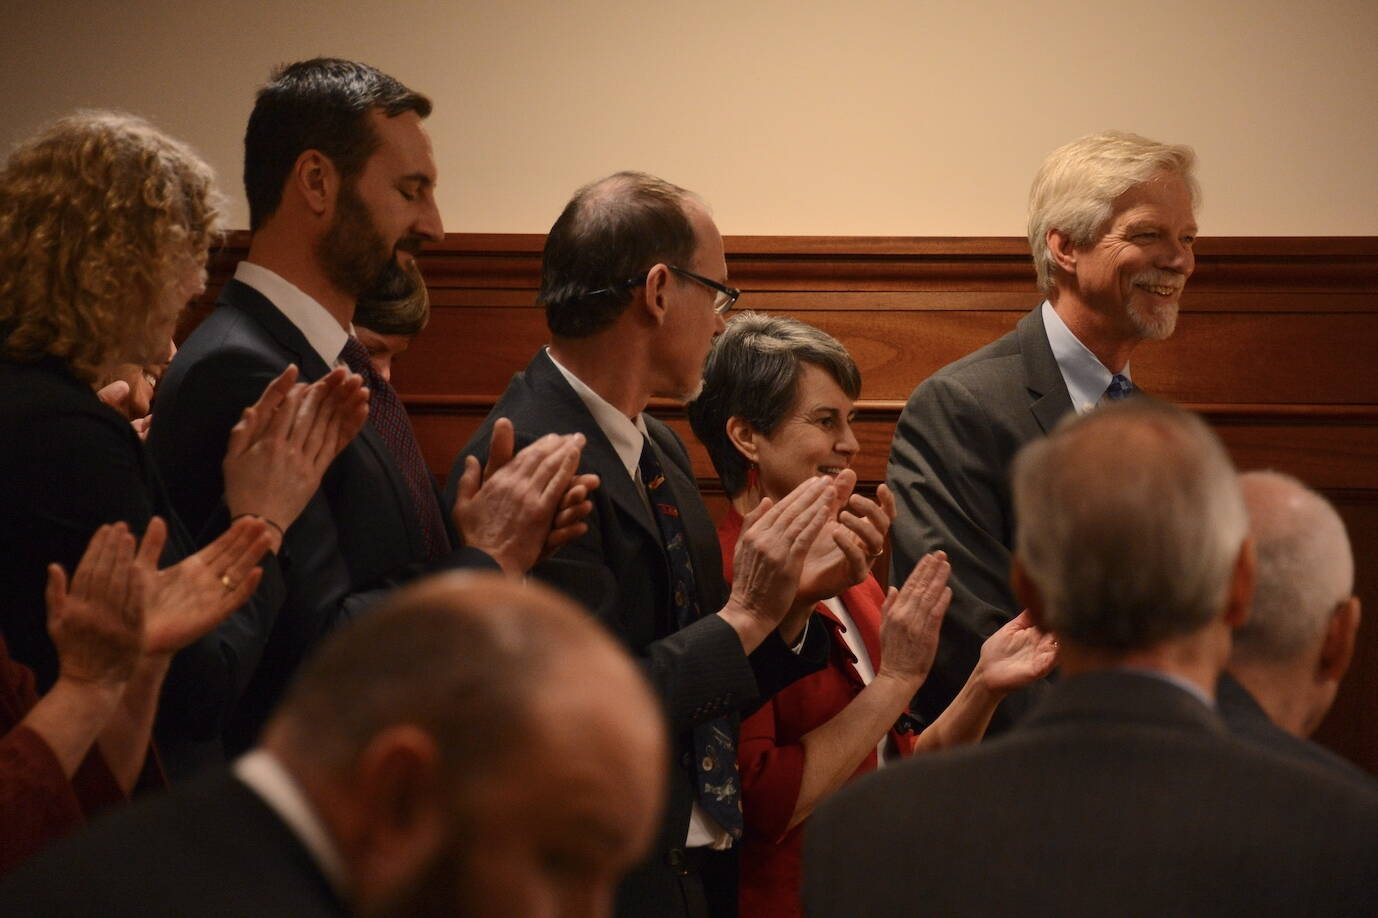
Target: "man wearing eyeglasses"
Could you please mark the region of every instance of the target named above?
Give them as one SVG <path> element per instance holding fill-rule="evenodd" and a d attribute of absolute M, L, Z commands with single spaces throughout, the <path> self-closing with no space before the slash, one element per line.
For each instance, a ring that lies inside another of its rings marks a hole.
<path fill-rule="evenodd" d="M 668 806 L 651 856 L 618 889 L 618 915 L 699 916 L 736 914 L 734 839 L 742 828 L 735 745 L 740 716 L 786 684 L 821 667 L 827 654 L 825 626 L 810 626 L 789 646 L 776 629 L 790 607 L 799 603 L 801 573 L 813 582 L 822 563 L 805 561 L 808 550 L 855 482 L 853 473 L 811 480 L 767 511 L 748 517 L 749 543 L 735 553 L 733 594 L 724 586 L 718 542 L 684 446 L 667 426 L 643 412 L 652 397 L 688 400 L 698 394 L 706 354 L 740 292 L 729 286 L 721 236 L 701 199 L 667 182 L 642 173 L 619 173 L 579 190 L 551 229 L 543 251 L 540 299 L 545 308 L 552 341 L 517 375 L 452 470 L 449 489 L 453 494 L 467 455 L 485 458 L 495 417 L 510 417 L 523 438 L 555 432 L 582 433 L 586 438 L 579 471 L 600 476 L 585 533 L 531 573 L 580 599 L 637 657 L 661 698 L 672 736 Z M 865 524 L 845 522 L 860 536 Z"/>

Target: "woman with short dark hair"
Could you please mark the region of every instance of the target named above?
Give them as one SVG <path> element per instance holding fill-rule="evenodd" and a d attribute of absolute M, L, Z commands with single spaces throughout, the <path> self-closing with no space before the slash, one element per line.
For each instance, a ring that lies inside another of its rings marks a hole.
<path fill-rule="evenodd" d="M 979 740 L 1001 697 L 1047 673 L 1056 658 L 1051 638 L 1034 629 L 1022 615 L 990 638 L 967 685 L 944 714 L 914 738 L 898 732 L 897 724 L 926 675 L 936 649 L 938 624 L 949 600 L 947 559 L 938 552 L 923 559 L 902 589 L 883 592 L 873 576 L 815 607 L 831 632 L 829 663 L 823 670 L 794 682 L 742 723 L 738 749 L 745 823 L 739 901 L 743 916 L 794 916 L 802 913 L 799 895 L 803 823 L 818 803 L 848 780 L 907 754 Z M 693 431 L 706 446 L 733 505 L 718 529 L 727 566 L 745 514 L 764 498 L 777 500 L 809 476 L 837 473 L 850 466 L 860 447 L 851 427 L 862 380 L 853 359 L 833 337 L 797 320 L 748 312 L 735 318 L 715 343 L 705 367 L 703 392 L 689 407 Z M 879 500 L 893 515 L 893 502 L 882 484 Z"/>

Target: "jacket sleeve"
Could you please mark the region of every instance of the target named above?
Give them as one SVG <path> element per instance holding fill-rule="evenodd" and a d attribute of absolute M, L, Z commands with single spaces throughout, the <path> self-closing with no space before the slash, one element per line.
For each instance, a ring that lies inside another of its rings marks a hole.
<path fill-rule="evenodd" d="M 1011 618 L 1018 608 L 1008 584 L 1013 524 L 1010 517 L 1007 479 L 1009 452 L 993 434 L 998 422 L 989 417 L 980 400 L 960 380 L 939 374 L 922 383 L 907 404 L 896 427 L 886 475 L 899 511 L 890 533 L 892 552 L 891 584 L 899 586 L 926 553 L 945 550 L 952 567 L 952 600 L 944 621 L 937 661 L 919 696 L 922 713 L 931 721 L 951 701 L 977 662 L 982 641 Z"/>

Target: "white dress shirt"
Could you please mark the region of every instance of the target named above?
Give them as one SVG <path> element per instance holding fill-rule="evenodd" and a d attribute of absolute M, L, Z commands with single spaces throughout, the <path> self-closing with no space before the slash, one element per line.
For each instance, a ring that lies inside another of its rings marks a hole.
<path fill-rule="evenodd" d="M 1067 326 L 1047 300 L 1042 303 L 1041 312 L 1046 335 L 1071 399 L 1075 411 L 1080 414 L 1095 408 L 1109 386 L 1113 375 Z M 1130 367 L 1127 363 L 1121 374 L 1132 381 Z"/>
<path fill-rule="evenodd" d="M 270 300 L 278 309 L 303 335 L 327 366 L 336 366 L 351 331 L 342 327 L 333 315 L 315 299 L 271 270 L 247 261 L 241 261 L 236 269 L 235 279 L 253 288 Z"/>
<path fill-rule="evenodd" d="M 238 759 L 232 766 L 233 774 L 261 799 L 286 825 L 306 849 L 339 897 L 346 902 L 347 876 L 343 861 L 333 839 L 292 776 L 271 753 L 263 749 L 255 749 Z M 253 878 L 245 877 L 244 882 L 252 882 Z"/>

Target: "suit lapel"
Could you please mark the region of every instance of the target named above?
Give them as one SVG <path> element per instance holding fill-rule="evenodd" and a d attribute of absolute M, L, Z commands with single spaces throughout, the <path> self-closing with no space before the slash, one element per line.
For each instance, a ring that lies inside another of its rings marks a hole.
<path fill-rule="evenodd" d="M 279 345 L 292 354 L 299 369 L 301 380 L 309 382 L 325 376 L 331 369 L 309 343 L 301 332 L 271 301 L 256 289 L 237 280 L 231 279 L 222 290 L 218 300 L 219 305 L 232 307 L 248 314 L 277 341 Z"/>
<path fill-rule="evenodd" d="M 1073 410 L 1070 395 L 1050 346 L 1043 323 L 1040 306 L 1024 316 L 1017 325 L 1018 345 L 1024 364 L 1026 385 L 1033 400 L 1030 410 L 1045 434 L 1065 415 Z"/>
<path fill-rule="evenodd" d="M 542 349 L 527 368 L 527 377 L 543 403 L 551 405 L 550 416 L 559 422 L 550 428 L 557 433 L 583 433 L 587 441 L 581 457 L 580 471 L 598 474 L 600 478 L 599 490 L 607 496 L 623 514 L 641 528 L 647 537 L 659 543 L 660 535 L 649 509 L 619 456 L 579 396 Z"/>

